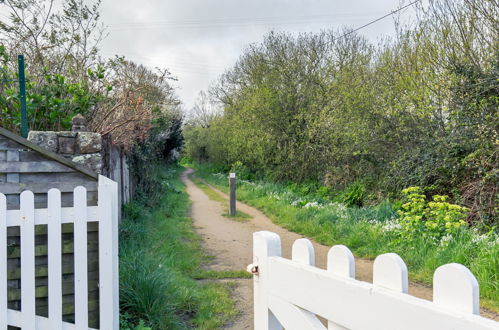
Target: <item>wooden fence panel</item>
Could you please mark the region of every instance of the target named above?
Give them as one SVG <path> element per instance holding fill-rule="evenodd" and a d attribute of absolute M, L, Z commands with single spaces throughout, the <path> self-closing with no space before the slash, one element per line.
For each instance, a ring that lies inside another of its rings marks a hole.
<path fill-rule="evenodd" d="M 88 329 L 95 328 L 116 330 L 119 328 L 118 299 L 117 204 L 117 187 L 115 182 L 100 176 L 99 185 L 99 206 L 88 206 L 86 187 L 77 187 L 74 191 L 74 207 L 61 207 L 62 193 L 57 189 L 51 189 L 48 193 L 48 207 L 43 209 L 34 209 L 34 194 L 30 191 L 24 191 L 20 196 L 20 210 L 8 210 L 5 194 L 0 194 L 0 330 L 15 327 L 26 329 Z M 20 240 L 16 246 L 7 248 L 9 232 L 20 236 Z M 21 285 L 10 288 L 10 281 L 21 279 Z M 106 311 L 95 319 L 88 316 L 99 310 Z M 20 300 L 20 308 L 10 304 L 11 299 Z M 19 261 L 21 267 L 6 267 Z M 65 317 L 72 314 L 74 318 Z"/>

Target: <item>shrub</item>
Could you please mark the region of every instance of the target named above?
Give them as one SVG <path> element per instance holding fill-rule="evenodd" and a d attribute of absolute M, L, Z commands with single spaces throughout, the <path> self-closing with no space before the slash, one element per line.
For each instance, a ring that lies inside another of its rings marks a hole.
<path fill-rule="evenodd" d="M 412 236 L 420 234 L 432 237 L 439 240 L 445 235 L 450 235 L 454 236 L 459 230 L 467 224 L 465 220 L 469 209 L 455 204 L 451 204 L 447 202 L 448 196 L 434 195 L 432 201 L 428 202 L 420 187 L 410 187 L 401 191 L 405 199 L 405 203 L 401 205 L 401 210 L 398 211 L 402 228 L 403 236 Z"/>
<path fill-rule="evenodd" d="M 361 181 L 357 181 L 350 185 L 349 185 L 341 197 L 341 202 L 348 206 L 363 206 L 365 200 L 367 196 L 367 191 L 365 186 Z"/>

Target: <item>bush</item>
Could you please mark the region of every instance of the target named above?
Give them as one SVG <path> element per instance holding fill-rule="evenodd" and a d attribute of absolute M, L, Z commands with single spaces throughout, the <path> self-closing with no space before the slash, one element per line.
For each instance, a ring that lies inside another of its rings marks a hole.
<path fill-rule="evenodd" d="M 465 220 L 469 209 L 458 205 L 447 203 L 448 196 L 434 195 L 432 201 L 428 202 L 420 187 L 409 187 L 401 191 L 405 197 L 405 203 L 401 205 L 401 210 L 398 211 L 403 232 L 403 236 L 407 238 L 417 235 L 429 236 L 435 239 L 439 240 L 445 235 L 449 235 L 453 236 L 462 228 L 467 224 Z"/>
<path fill-rule="evenodd" d="M 364 184 L 359 181 L 357 181 L 350 185 L 349 185 L 341 197 L 341 202 L 348 206 L 355 206 L 362 207 L 367 196 L 367 190 Z"/>

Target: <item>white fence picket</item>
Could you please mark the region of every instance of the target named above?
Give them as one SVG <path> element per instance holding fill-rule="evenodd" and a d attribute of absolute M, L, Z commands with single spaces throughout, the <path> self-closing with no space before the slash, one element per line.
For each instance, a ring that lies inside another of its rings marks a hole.
<path fill-rule="evenodd" d="M 88 329 L 88 291 L 87 240 L 87 190 L 83 187 L 80 186 L 75 188 L 74 193 L 74 207 L 75 211 L 74 228 L 74 263 L 75 303 L 75 324 L 77 329 Z"/>
<path fill-rule="evenodd" d="M 354 257 L 350 250 L 346 246 L 342 245 L 337 245 L 330 248 L 328 252 L 327 259 L 327 271 L 340 277 L 355 279 L 355 262 Z M 328 330 L 346 330 L 346 328 L 335 322 L 328 320 Z"/>
<path fill-rule="evenodd" d="M 0 330 L 6 330 L 8 326 L 19 327 L 23 329 L 50 330 L 88 329 L 88 279 L 87 226 L 88 222 L 99 222 L 99 245 L 100 329 L 119 330 L 118 228 L 117 183 L 102 176 L 99 179 L 99 206 L 87 206 L 87 193 L 85 188 L 77 187 L 74 191 L 74 206 L 61 208 L 61 191 L 52 188 L 48 193 L 48 209 L 34 209 L 34 194 L 27 190 L 20 195 L 20 210 L 6 210 L 6 197 L 0 193 Z M 62 321 L 62 231 L 61 227 L 63 223 L 74 223 L 75 324 Z M 7 229 L 11 226 L 20 226 L 21 242 L 21 311 L 8 309 L 7 300 Z M 36 316 L 35 277 L 35 225 L 47 225 L 48 253 L 48 317 Z"/>
<path fill-rule="evenodd" d="M 379 256 L 374 263 L 374 284 L 355 280 L 353 258 L 350 251 L 345 247 L 334 247 L 328 255 L 328 271 L 311 266 L 313 262 L 311 243 L 300 238 L 293 246 L 293 260 L 282 259 L 279 236 L 270 232 L 256 232 L 254 236 L 254 260 L 253 269 L 257 266 L 258 272 L 254 277 L 255 307 L 255 330 L 280 329 L 278 318 L 285 327 L 294 329 L 300 326 L 304 329 L 321 329 L 314 318 L 309 317 L 314 313 L 330 321 L 328 325 L 329 329 L 354 329 L 412 330 L 421 329 L 486 330 L 499 329 L 499 323 L 476 315 L 478 310 L 478 285 L 474 277 L 468 269 L 461 265 L 453 264 L 442 266 L 435 274 L 434 284 L 435 303 L 407 295 L 407 267 L 397 254 L 387 254 Z"/>
<path fill-rule="evenodd" d="M 277 234 L 267 231 L 262 231 L 253 234 L 254 241 L 253 250 L 254 259 L 253 262 L 258 265 L 259 276 L 254 276 L 254 319 L 255 329 L 281 330 L 282 327 L 277 319 L 270 310 L 268 304 L 267 290 L 269 289 L 267 286 L 269 273 L 268 272 L 268 261 L 269 257 L 277 256 L 281 256 L 281 245 L 280 238 Z"/>
<path fill-rule="evenodd" d="M 34 204 L 34 194 L 30 191 L 23 191 L 20 196 L 20 213 L 21 255 L 21 311 L 23 315 L 23 329 L 35 329 L 35 311 L 36 302 L 35 291 L 35 255 L 34 251 L 35 247 Z"/>
<path fill-rule="evenodd" d="M 7 330 L 7 264 L 7 206 L 6 199 L 5 195 L 0 193 L 0 330 Z"/>
<path fill-rule="evenodd" d="M 48 193 L 48 238 L 48 267 L 49 271 L 48 278 L 48 292 L 49 312 L 50 328 L 56 330 L 61 330 L 63 322 L 62 319 L 62 262 L 61 239 L 61 192 L 57 189 L 50 189 Z"/>
<path fill-rule="evenodd" d="M 118 267 L 118 234 L 117 185 L 114 181 L 99 175 L 99 185 L 98 189 L 99 195 L 99 200 L 98 207 L 100 219 L 107 219 L 110 221 L 99 221 L 99 286 L 100 308 L 100 329 L 119 329 L 119 308 Z"/>
<path fill-rule="evenodd" d="M 445 308 L 450 308 L 467 313 L 479 314 L 480 310 L 479 305 L 479 286 L 477 280 L 469 270 L 468 268 L 456 263 L 452 263 L 439 267 L 435 272 L 433 282 L 434 286 L 433 299 L 435 303 Z"/>

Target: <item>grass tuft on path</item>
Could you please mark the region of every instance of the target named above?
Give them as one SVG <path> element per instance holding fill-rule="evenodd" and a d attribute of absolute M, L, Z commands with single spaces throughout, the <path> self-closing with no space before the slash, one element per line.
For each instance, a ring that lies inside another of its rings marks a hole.
<path fill-rule="evenodd" d="M 204 270 L 195 275 L 194 274 L 194 278 L 199 280 L 214 279 L 248 279 L 253 278 L 253 275 L 244 270 L 224 270 L 220 271 L 214 270 Z"/>
<path fill-rule="evenodd" d="M 192 222 L 188 215 L 190 203 L 179 178 L 179 172 L 183 169 L 177 166 L 157 167 L 157 175 L 161 177 L 164 183 L 161 199 L 151 208 L 145 208 L 140 201 L 134 201 L 126 205 L 123 220 L 120 226 L 120 287 L 121 329 L 135 329 L 137 325 L 147 326 L 153 329 L 185 329 L 189 328 L 208 329 L 218 329 L 237 314 L 231 295 L 232 288 L 229 283 L 199 282 L 196 274 L 203 274 L 201 266 L 206 257 L 201 250 L 200 239 L 193 230 Z"/>

